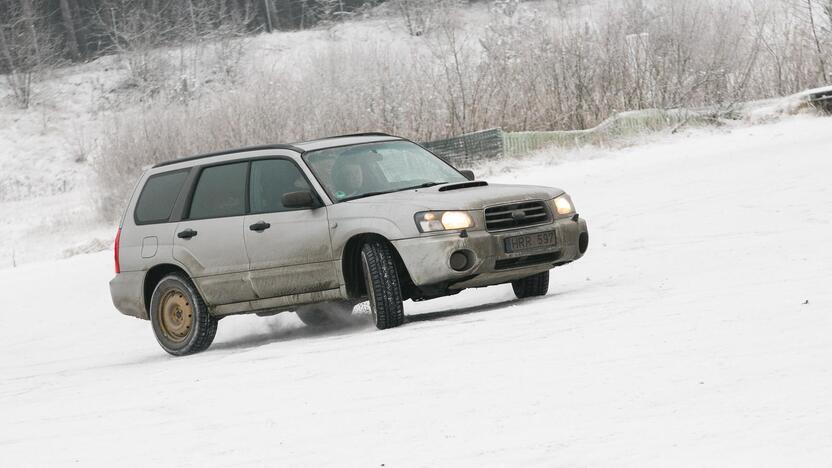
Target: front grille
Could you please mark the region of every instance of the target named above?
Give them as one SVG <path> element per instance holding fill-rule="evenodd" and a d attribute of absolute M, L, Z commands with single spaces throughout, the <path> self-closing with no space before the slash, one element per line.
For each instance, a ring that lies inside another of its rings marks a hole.
<path fill-rule="evenodd" d="M 544 202 L 540 201 L 531 201 L 486 208 L 485 213 L 486 227 L 488 231 L 508 229 L 544 223 L 550 220 L 549 212 Z"/>
<path fill-rule="evenodd" d="M 495 270 L 500 270 L 513 268 L 517 268 L 539 264 L 556 262 L 560 258 L 561 252 L 551 253 L 534 255 L 500 260 L 495 261 Z"/>

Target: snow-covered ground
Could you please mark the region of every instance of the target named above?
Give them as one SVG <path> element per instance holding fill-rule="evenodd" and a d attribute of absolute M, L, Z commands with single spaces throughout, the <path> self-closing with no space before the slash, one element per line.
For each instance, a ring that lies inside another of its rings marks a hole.
<path fill-rule="evenodd" d="M 832 458 L 832 208 L 832 157 L 832 118 L 794 117 L 777 123 L 725 130 L 699 130 L 618 151 L 588 150 L 567 155 L 543 154 L 497 170 L 488 180 L 558 185 L 570 191 L 592 231 L 590 251 L 581 261 L 554 271 L 548 297 L 516 302 L 509 286 L 463 292 L 459 296 L 405 306 L 410 320 L 402 328 L 377 332 L 362 315 L 351 326 L 323 331 L 306 328 L 290 313 L 267 318 L 243 316 L 224 319 L 213 347 L 200 355 L 172 359 L 156 345 L 148 323 L 119 315 L 110 304 L 107 282 L 112 275 L 112 251 L 0 270 L 0 466 L 476 466 L 826 466 Z"/>

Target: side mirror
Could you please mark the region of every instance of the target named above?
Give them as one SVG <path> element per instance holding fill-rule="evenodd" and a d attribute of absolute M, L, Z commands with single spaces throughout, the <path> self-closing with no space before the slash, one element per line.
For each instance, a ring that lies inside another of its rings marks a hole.
<path fill-rule="evenodd" d="M 475 181 L 475 176 L 472 170 L 460 170 L 459 172 L 469 180 L 473 181 L 474 179 Z"/>
<path fill-rule="evenodd" d="M 310 191 L 298 191 L 292 192 L 285 193 L 282 197 L 282 204 L 287 208 L 316 208 L 318 205 L 317 201 Z"/>

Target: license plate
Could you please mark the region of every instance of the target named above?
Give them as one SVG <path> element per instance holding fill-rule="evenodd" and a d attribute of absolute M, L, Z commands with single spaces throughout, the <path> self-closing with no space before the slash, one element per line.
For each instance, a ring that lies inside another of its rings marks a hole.
<path fill-rule="evenodd" d="M 556 235 L 556 231 L 548 231 L 544 232 L 536 233 L 526 235 L 510 237 L 504 240 L 505 252 L 510 253 L 533 250 L 538 250 L 557 245 Z"/>

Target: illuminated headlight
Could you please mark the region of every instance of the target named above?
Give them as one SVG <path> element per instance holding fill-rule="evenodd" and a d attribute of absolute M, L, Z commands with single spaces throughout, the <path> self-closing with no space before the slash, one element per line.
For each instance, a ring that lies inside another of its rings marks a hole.
<path fill-rule="evenodd" d="M 567 216 L 573 214 L 575 210 L 570 197 L 566 193 L 552 200 L 553 208 L 558 216 Z"/>
<path fill-rule="evenodd" d="M 474 226 L 473 220 L 468 213 L 461 211 L 433 211 L 429 212 L 420 212 L 415 215 L 415 220 L 418 227 L 421 232 L 430 232 L 448 230 L 458 230 L 470 228 Z"/>

